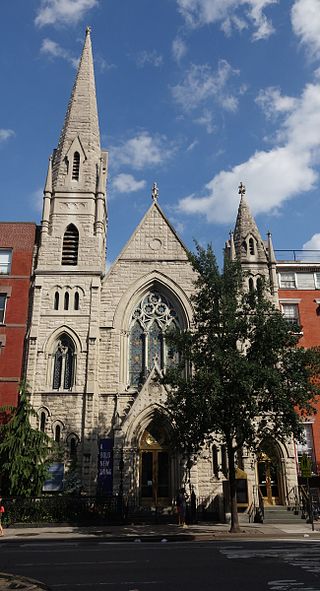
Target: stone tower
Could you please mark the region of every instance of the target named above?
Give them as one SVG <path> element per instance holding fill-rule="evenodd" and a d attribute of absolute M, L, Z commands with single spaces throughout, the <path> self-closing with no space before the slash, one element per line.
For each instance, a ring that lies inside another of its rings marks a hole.
<path fill-rule="evenodd" d="M 267 241 L 263 240 L 250 210 L 248 202 L 245 196 L 245 187 L 241 182 L 239 188 L 240 200 L 234 232 L 230 234 L 230 238 L 226 246 L 226 252 L 231 259 L 238 259 L 247 275 L 247 280 L 249 289 L 255 288 L 259 279 L 264 279 L 270 287 L 271 293 L 276 303 L 277 288 L 276 267 L 276 261 L 270 232 Z"/>
<path fill-rule="evenodd" d="M 72 92 L 58 146 L 50 158 L 44 193 L 41 238 L 34 275 L 33 296 L 33 309 L 29 333 L 27 378 L 32 392 L 32 403 L 38 414 L 40 427 L 57 441 L 63 441 L 69 445 L 71 457 L 80 459 L 83 481 L 90 481 L 92 443 L 95 439 L 95 427 L 98 410 L 97 398 L 98 394 L 97 366 L 101 280 L 105 272 L 106 226 L 106 198 L 107 153 L 101 150 L 90 32 L 88 28 L 75 82 Z"/>

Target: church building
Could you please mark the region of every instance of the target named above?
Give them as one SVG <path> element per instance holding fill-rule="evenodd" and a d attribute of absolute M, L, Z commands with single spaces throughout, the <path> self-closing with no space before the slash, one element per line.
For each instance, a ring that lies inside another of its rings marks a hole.
<path fill-rule="evenodd" d="M 149 209 L 116 260 L 107 272 L 105 259 L 107 232 L 106 182 L 108 170 L 108 155 L 101 148 L 90 32 L 88 28 L 77 74 L 57 148 L 50 158 L 45 186 L 39 247 L 33 276 L 32 311 L 27 340 L 27 378 L 32 394 L 32 403 L 38 415 L 38 427 L 64 445 L 69 459 L 76 459 L 85 491 L 91 495 L 98 491 L 116 494 L 121 490 L 143 506 L 171 506 L 184 473 L 183 461 L 170 447 L 172 425 L 165 404 L 167 392 L 159 380 L 166 366 L 174 362 L 174 353 L 167 344 L 163 336 L 168 327 L 190 328 L 193 316 L 191 298 L 194 287 L 194 274 L 183 243 L 161 209 L 156 184 L 152 190 Z M 270 281 L 273 301 L 278 304 L 276 264 L 271 238 L 263 242 L 247 203 L 244 188 L 240 185 L 241 199 L 234 232 L 227 243 L 227 251 L 232 259 L 239 256 L 244 268 L 249 272 L 249 287 L 265 276 Z M 224 447 L 208 447 L 202 450 L 197 464 L 191 468 L 191 481 L 198 499 L 222 504 L 225 457 Z M 271 491 L 281 504 L 287 503 L 290 490 L 298 483 L 293 441 L 285 445 L 275 442 L 272 454 L 278 461 L 277 490 Z M 248 482 L 246 505 L 250 504 L 259 479 L 266 481 L 265 473 L 269 449 L 263 450 L 260 460 L 248 453 L 242 459 L 241 477 Z"/>

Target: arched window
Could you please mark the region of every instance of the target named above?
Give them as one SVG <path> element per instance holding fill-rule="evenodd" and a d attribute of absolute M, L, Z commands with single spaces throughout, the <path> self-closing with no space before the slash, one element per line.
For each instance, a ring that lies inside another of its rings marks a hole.
<path fill-rule="evenodd" d="M 73 158 L 72 173 L 72 180 L 80 181 L 79 180 L 80 170 L 80 156 L 79 152 L 76 151 L 74 154 Z"/>
<path fill-rule="evenodd" d="M 65 292 L 64 299 L 64 310 L 68 310 L 69 308 L 69 293 L 67 292 Z"/>
<path fill-rule="evenodd" d="M 254 292 L 254 282 L 252 277 L 249 277 L 248 284 L 249 288 L 249 292 L 252 293 Z"/>
<path fill-rule="evenodd" d="M 45 432 L 46 422 L 46 413 L 43 411 L 42 410 L 40 417 L 40 431 Z"/>
<path fill-rule="evenodd" d="M 129 378 L 130 384 L 137 387 L 142 384 L 156 363 L 162 369 L 169 365 L 177 363 L 177 354 L 173 349 L 168 347 L 165 338 L 166 331 L 171 328 L 178 330 L 180 327 L 177 313 L 172 304 L 166 297 L 156 291 L 150 291 L 142 300 L 134 310 L 131 319 L 129 349 Z"/>
<path fill-rule="evenodd" d="M 71 224 L 68 225 L 64 234 L 63 240 L 62 255 L 62 265 L 77 265 L 78 259 L 79 234 L 79 233 L 75 225 Z"/>
<path fill-rule="evenodd" d="M 53 389 L 57 390 L 61 388 L 66 390 L 71 389 L 74 382 L 75 358 L 75 347 L 73 342 L 67 334 L 63 334 L 58 341 L 54 357 L 53 382 Z"/>
<path fill-rule="evenodd" d="M 71 437 L 69 440 L 69 447 L 70 457 L 71 459 L 75 459 L 77 454 L 77 448 L 78 442 L 76 437 Z"/>
<path fill-rule="evenodd" d="M 76 291 L 74 295 L 74 310 L 79 310 L 79 292 Z"/>
<path fill-rule="evenodd" d="M 60 425 L 56 425 L 54 434 L 54 438 L 55 442 L 59 443 L 61 439 L 61 429 Z"/>
<path fill-rule="evenodd" d="M 56 291 L 54 297 L 54 310 L 58 310 L 59 308 L 59 293 L 60 292 Z"/>
<path fill-rule="evenodd" d="M 254 255 L 255 253 L 254 239 L 252 237 L 250 238 L 249 239 L 249 251 L 250 255 Z"/>
<path fill-rule="evenodd" d="M 247 253 L 247 243 L 245 240 L 242 242 L 241 249 L 243 254 L 246 255 Z"/>

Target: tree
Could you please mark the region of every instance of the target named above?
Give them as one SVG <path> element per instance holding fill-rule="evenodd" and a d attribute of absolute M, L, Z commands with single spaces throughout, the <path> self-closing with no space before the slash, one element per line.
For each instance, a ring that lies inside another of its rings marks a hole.
<path fill-rule="evenodd" d="M 320 352 L 316 349 L 306 350 L 297 346 L 299 340 L 298 329 L 289 324 L 271 302 L 267 287 L 262 281 L 258 283 L 258 289 L 249 293 L 244 290 L 245 277 L 238 262 L 225 261 L 224 270 L 220 272 L 211 247 L 204 249 L 198 245 L 196 254 L 189 254 L 190 260 L 196 273 L 194 304 L 194 327 L 179 334 L 171 332 L 167 337 L 170 345 L 175 347 L 180 355 L 180 365 L 168 371 L 164 381 L 170 385 L 167 404 L 175 429 L 174 441 L 189 462 L 195 459 L 203 444 L 215 436 L 219 437 L 227 452 L 231 510 L 231 532 L 239 532 L 236 492 L 236 454 L 244 446 L 252 450 L 257 450 L 262 441 L 271 438 L 282 442 L 291 436 L 300 441 L 302 437 L 301 416 L 315 413 L 314 402 L 320 391 L 316 377 L 320 369 Z"/>
<path fill-rule="evenodd" d="M 52 440 L 44 433 L 32 428 L 30 420 L 37 415 L 30 402 L 30 394 L 27 387 L 24 383 L 20 388 L 18 407 L 3 407 L 0 411 L 5 418 L 4 422 L 0 426 L 0 460 L 2 485 L 5 493 L 14 496 L 36 496 L 40 494 L 44 482 L 47 476 L 47 470 L 51 460 Z"/>

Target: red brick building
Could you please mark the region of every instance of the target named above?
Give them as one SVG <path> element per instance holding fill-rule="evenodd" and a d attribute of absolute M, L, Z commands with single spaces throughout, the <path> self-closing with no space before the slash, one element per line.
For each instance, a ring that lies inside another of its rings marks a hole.
<path fill-rule="evenodd" d="M 305 347 L 320 346 L 320 252 L 314 251 L 276 251 L 277 259 L 277 271 L 279 282 L 279 301 L 283 314 L 290 322 L 297 323 L 301 326 L 301 338 L 298 345 Z M 306 443 L 297 446 L 298 460 L 304 452 L 312 461 L 312 470 L 314 474 L 320 474 L 320 403 L 317 415 L 308 418 L 304 423 Z"/>
<path fill-rule="evenodd" d="M 0 229 L 0 405 L 17 403 L 18 386 L 22 376 L 24 357 L 24 345 L 28 322 L 29 310 L 30 282 L 36 238 L 36 224 L 32 223 L 8 222 L 0 222 Z"/>

